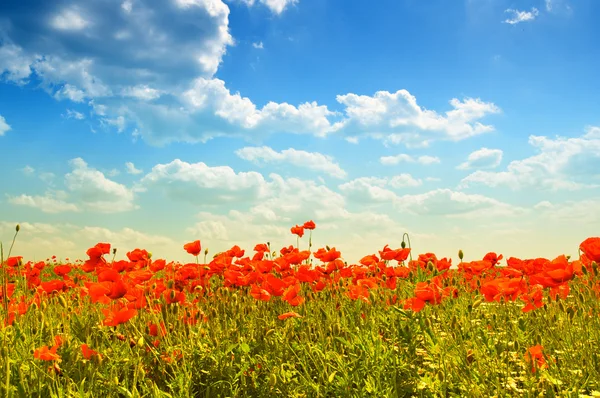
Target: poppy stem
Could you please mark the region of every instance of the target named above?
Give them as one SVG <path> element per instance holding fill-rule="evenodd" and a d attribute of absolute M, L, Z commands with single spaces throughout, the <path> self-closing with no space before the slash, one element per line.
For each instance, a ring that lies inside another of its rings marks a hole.
<path fill-rule="evenodd" d="M 2 243 L 0 241 L 0 268 L 2 268 L 2 297 L 4 310 L 6 314 L 8 320 L 8 281 L 7 268 L 4 263 L 4 255 Z"/>
<path fill-rule="evenodd" d="M 7 258 L 9 258 L 12 251 L 12 249 L 14 245 L 15 241 L 20 229 L 20 227 L 18 224 L 16 227 L 16 231 L 14 236 L 8 253 Z"/>
<path fill-rule="evenodd" d="M 413 261 L 412 256 L 412 252 L 410 240 L 408 233 L 404 233 L 403 236 L 402 242 L 404 242 L 404 240 L 405 236 L 408 242 L 408 246 L 410 250 L 411 249 L 409 253 L 410 259 L 410 261 Z"/>

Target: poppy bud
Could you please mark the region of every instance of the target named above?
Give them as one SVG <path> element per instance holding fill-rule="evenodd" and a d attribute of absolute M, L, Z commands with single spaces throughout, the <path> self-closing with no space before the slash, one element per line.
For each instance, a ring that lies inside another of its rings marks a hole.
<path fill-rule="evenodd" d="M 21 225 L 17 224 L 15 230 L 16 228 L 16 232 L 19 232 L 20 230 L 20 226 Z"/>
<path fill-rule="evenodd" d="M 117 248 L 113 248 L 113 252 L 112 250 L 113 254 L 114 255 L 115 255 L 117 251 Z"/>
<path fill-rule="evenodd" d="M 208 253 L 208 248 L 205 248 L 205 255 L 209 254 Z"/>
<path fill-rule="evenodd" d="M 458 256 L 461 261 L 463 260 L 464 254 L 462 250 L 459 250 L 458 252 Z"/>
<path fill-rule="evenodd" d="M 403 250 L 406 246 L 406 244 L 403 240 L 401 243 L 401 247 Z"/>
<path fill-rule="evenodd" d="M 426 265 L 428 271 L 433 271 L 434 267 L 434 266 L 433 262 L 429 261 L 428 260 L 427 267 Z"/>

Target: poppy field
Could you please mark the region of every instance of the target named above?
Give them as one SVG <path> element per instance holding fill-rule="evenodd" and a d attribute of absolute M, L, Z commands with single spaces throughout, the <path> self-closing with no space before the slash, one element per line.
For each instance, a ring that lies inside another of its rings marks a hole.
<path fill-rule="evenodd" d="M 154 258 L 148 250 L 136 248 L 126 253 L 126 260 L 115 260 L 117 250 L 103 241 L 88 249 L 84 260 L 27 261 L 26 255 L 14 255 L 19 226 L 9 247 L 2 247 L 0 334 L 0 392 L 7 397 L 347 397 L 427 397 L 600 396 L 600 237 L 590 237 L 580 244 L 577 259 L 562 255 L 555 258 L 520 259 L 490 252 L 481 259 L 470 259 L 460 250 L 457 261 L 430 253 L 414 254 L 408 239 L 366 255 L 356 264 L 347 264 L 336 247 L 313 248 L 314 221 L 291 227 L 298 244 L 274 250 L 269 243 L 258 243 L 250 252 L 237 246 L 209 257 L 199 239 L 181 246 L 191 256 L 188 264 Z"/>

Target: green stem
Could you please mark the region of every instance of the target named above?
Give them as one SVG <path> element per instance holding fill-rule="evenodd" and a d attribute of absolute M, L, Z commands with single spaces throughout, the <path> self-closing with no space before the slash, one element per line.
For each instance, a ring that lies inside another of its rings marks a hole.
<path fill-rule="evenodd" d="M 408 242 L 408 246 L 411 251 L 409 252 L 410 260 L 411 261 L 413 261 L 412 254 L 412 252 L 410 240 L 408 233 L 404 233 L 402 242 L 403 241 L 404 243 L 404 238 L 405 236 Z"/>

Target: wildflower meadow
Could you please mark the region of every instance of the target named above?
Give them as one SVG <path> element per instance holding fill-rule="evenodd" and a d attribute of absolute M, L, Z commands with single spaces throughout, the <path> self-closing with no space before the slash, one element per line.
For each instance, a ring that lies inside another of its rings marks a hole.
<path fill-rule="evenodd" d="M 103 241 L 88 249 L 85 260 L 51 259 L 34 263 L 27 260 L 27 253 L 18 253 L 18 224 L 11 245 L 3 245 L 1 266 L 0 361 L 0 390 L 5 397 L 460 397 L 511 397 L 600 396 L 600 274 L 600 236 L 582 241 L 577 258 L 562 255 L 555 258 L 520 259 L 490 252 L 481 259 L 471 259 L 461 249 L 458 262 L 429 253 L 415 254 L 406 234 L 401 242 L 366 255 L 356 264 L 348 264 L 336 247 L 313 247 L 313 220 L 290 228 L 297 237 L 297 245 L 276 249 L 260 242 L 250 251 L 237 246 L 211 256 L 198 239 L 181 246 L 190 256 L 190 262 L 183 264 L 155 258 L 146 249 L 132 248 L 123 260 L 115 261 L 117 250 Z"/>

